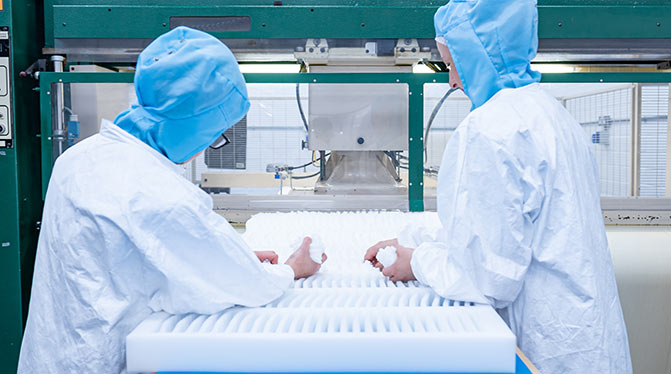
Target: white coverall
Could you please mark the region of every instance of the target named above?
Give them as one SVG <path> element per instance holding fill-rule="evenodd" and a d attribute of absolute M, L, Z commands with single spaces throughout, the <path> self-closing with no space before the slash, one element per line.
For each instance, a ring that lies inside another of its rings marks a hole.
<path fill-rule="evenodd" d="M 517 344 L 542 373 L 628 373 L 632 371 L 627 337 L 601 211 L 598 172 L 586 133 L 564 108 L 536 83 L 519 88 L 504 89 L 469 114 L 451 137 L 444 154 L 438 178 L 438 212 L 443 227 L 435 241 L 411 242 L 417 233 L 400 235 L 400 245 L 416 247 L 410 265 L 416 278 L 444 297 L 491 304 L 498 309 L 517 337 Z"/>
<path fill-rule="evenodd" d="M 29 317 L 20 358 L 19 374 L 68 373 L 114 374 L 125 371 L 125 336 L 152 312 L 212 314 L 235 305 L 260 306 L 278 297 L 292 284 L 294 273 L 290 266 L 262 264 L 226 220 L 212 211 L 212 200 L 207 194 L 180 175 L 181 168 L 137 138 L 108 121 L 103 121 L 100 133 L 84 140 L 61 156 L 56 162 L 48 189 L 37 253 Z"/>

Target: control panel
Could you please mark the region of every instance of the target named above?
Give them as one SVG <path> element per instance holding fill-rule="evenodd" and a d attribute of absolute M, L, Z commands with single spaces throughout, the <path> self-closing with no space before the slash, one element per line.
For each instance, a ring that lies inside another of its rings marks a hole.
<path fill-rule="evenodd" d="M 0 148 L 11 148 L 13 145 L 12 108 L 11 103 L 12 98 L 11 91 L 10 48 L 10 41 L 9 28 L 3 25 L 0 29 Z"/>

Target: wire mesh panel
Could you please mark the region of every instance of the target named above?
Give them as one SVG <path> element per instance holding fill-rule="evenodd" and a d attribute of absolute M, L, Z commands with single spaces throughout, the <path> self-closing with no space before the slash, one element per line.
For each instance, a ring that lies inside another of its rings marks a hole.
<path fill-rule="evenodd" d="M 228 169 L 246 169 L 247 143 L 247 120 L 246 116 L 233 126 L 225 131 L 224 134 L 229 143 L 217 149 L 207 148 L 204 154 L 204 162 L 209 168 Z"/>
<path fill-rule="evenodd" d="M 642 85 L 641 126 L 640 184 L 640 195 L 652 197 L 664 196 L 666 191 L 665 179 L 666 181 L 667 135 L 669 124 L 668 119 L 669 97 L 669 85 Z"/>
<path fill-rule="evenodd" d="M 568 94 L 564 101 L 566 108 L 582 126 L 592 143 L 593 151 L 599 170 L 602 196 L 629 196 L 631 177 L 631 85 L 611 85 L 605 84 L 594 92 L 582 94 L 576 97 Z"/>

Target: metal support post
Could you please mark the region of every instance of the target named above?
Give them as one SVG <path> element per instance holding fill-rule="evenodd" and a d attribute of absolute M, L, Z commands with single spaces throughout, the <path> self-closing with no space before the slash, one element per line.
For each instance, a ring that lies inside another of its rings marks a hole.
<path fill-rule="evenodd" d="M 326 158 L 325 154 L 326 152 L 322 150 L 323 151 L 319 151 L 320 157 L 320 172 L 319 181 L 324 181 L 325 179 L 325 172 L 326 174 L 325 168 L 326 162 Z"/>
<path fill-rule="evenodd" d="M 197 169 L 196 164 L 197 166 L 197 160 L 195 159 L 190 163 L 191 171 L 191 180 L 194 184 L 197 180 Z M 202 179 L 201 182 L 202 184 Z"/>
<path fill-rule="evenodd" d="M 668 91 L 669 93 L 668 98 L 667 121 L 667 139 L 666 158 L 665 189 L 665 193 L 666 197 L 671 196 L 671 84 L 668 84 Z"/>
<path fill-rule="evenodd" d="M 630 196 L 640 196 L 640 170 L 641 138 L 642 96 L 641 83 L 635 83 L 632 88 L 632 99 L 631 122 L 631 171 Z"/>
<path fill-rule="evenodd" d="M 408 175 L 409 181 L 408 185 L 409 195 L 409 211 L 424 211 L 423 190 L 423 173 L 424 169 L 423 148 L 423 87 L 423 83 L 412 83 L 408 85 L 409 103 L 409 164 Z"/>
<path fill-rule="evenodd" d="M 56 153 L 53 158 L 59 157 L 64 152 L 67 139 L 67 131 L 64 119 L 64 90 L 63 83 L 55 83 L 54 93 L 55 103 L 54 117 L 55 121 L 52 136 L 56 146 Z M 54 65 L 54 71 L 58 73 L 63 72 L 64 66 L 64 56 L 52 56 L 51 59 Z"/>

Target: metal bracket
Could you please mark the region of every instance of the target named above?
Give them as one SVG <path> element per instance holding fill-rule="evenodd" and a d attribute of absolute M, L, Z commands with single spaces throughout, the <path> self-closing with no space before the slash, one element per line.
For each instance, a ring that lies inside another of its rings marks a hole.
<path fill-rule="evenodd" d="M 671 69 L 671 61 L 666 60 L 668 61 L 663 61 L 657 64 L 657 69 L 660 70 L 664 70 Z"/>
<path fill-rule="evenodd" d="M 39 72 L 46 71 L 46 59 L 39 59 L 34 62 L 27 68 L 19 72 L 19 77 L 24 78 L 30 76 L 35 79 L 39 79 Z"/>
<path fill-rule="evenodd" d="M 312 64 L 324 64 L 328 63 L 329 55 L 329 48 L 328 43 L 326 39 L 315 39 L 311 38 L 306 41 L 305 47 L 301 50 L 301 48 L 298 48 L 294 55 L 298 60 L 307 61 Z"/>
<path fill-rule="evenodd" d="M 394 54 L 395 60 L 397 65 L 413 64 L 418 61 L 427 60 L 431 58 L 431 51 L 422 51 L 417 40 L 418 39 L 398 39 L 396 46 L 394 50 Z"/>

